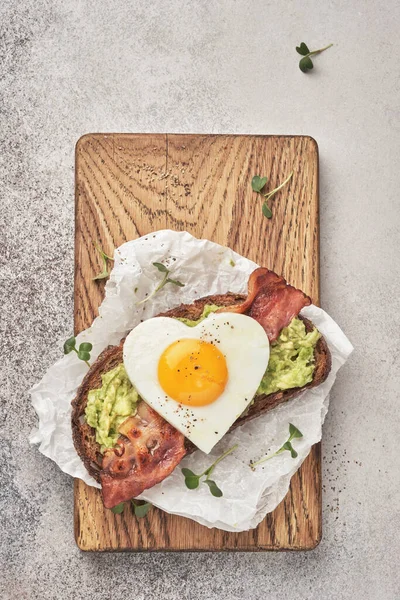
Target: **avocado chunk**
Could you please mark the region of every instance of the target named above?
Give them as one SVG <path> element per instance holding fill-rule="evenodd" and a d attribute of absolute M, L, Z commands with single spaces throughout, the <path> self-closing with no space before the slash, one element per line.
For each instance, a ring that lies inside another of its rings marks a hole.
<path fill-rule="evenodd" d="M 119 436 L 119 427 L 127 418 L 136 412 L 136 406 L 138 399 L 138 394 L 128 378 L 123 363 L 102 375 L 102 387 L 89 391 L 87 405 L 85 410 L 86 420 L 88 424 L 96 430 L 96 440 L 101 446 L 102 451 L 115 445 Z"/>
<path fill-rule="evenodd" d="M 282 330 L 277 340 L 271 343 L 270 350 L 270 356 L 267 369 L 258 389 L 256 395 L 273 393 L 277 391 L 290 389 L 304 386 L 312 381 L 315 366 L 314 363 L 314 349 L 321 335 L 316 328 L 307 333 L 303 321 L 297 317 L 292 320 L 288 326 Z"/>
<path fill-rule="evenodd" d="M 212 313 L 216 312 L 220 307 L 214 304 L 206 304 L 203 309 L 203 311 L 198 320 L 193 320 L 181 317 L 177 317 L 177 321 L 178 320 L 182 322 L 186 325 L 190 327 L 194 327 L 204 320 L 206 318 Z"/>

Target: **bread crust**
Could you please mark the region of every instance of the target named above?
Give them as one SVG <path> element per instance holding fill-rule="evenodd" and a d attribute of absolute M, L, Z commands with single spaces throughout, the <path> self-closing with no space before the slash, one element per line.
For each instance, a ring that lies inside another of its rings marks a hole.
<path fill-rule="evenodd" d="M 100 447 L 95 438 L 95 430 L 87 424 L 84 418 L 89 391 L 102 386 L 101 375 L 109 371 L 122 362 L 124 338 L 118 346 L 108 346 L 99 356 L 90 368 L 82 382 L 72 403 L 72 413 L 71 420 L 74 445 L 78 453 L 90 475 L 99 481 L 99 471 L 101 470 L 102 458 Z M 304 387 L 281 391 L 266 395 L 264 394 L 258 396 L 246 412 L 232 425 L 229 432 L 281 404 L 297 396 L 306 389 L 318 386 L 325 380 L 331 370 L 331 355 L 325 339 L 321 336 L 315 348 L 315 366 L 313 380 Z M 201 298 L 189 305 L 183 304 L 157 316 L 164 316 L 197 320 L 201 315 L 206 304 L 213 304 L 220 306 L 231 306 L 244 300 L 245 296 L 238 294 L 229 293 L 220 295 L 213 295 Z M 307 331 L 311 331 L 313 327 L 312 321 L 300 316 L 304 323 Z M 187 454 L 193 452 L 196 448 L 190 441 L 186 439 Z"/>

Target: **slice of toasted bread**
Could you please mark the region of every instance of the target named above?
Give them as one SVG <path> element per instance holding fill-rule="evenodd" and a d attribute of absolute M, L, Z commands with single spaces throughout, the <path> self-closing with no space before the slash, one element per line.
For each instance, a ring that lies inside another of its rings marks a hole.
<path fill-rule="evenodd" d="M 101 375 L 112 369 L 122 362 L 124 338 L 118 346 L 109 346 L 101 353 L 86 375 L 72 403 L 72 427 L 74 444 L 77 451 L 89 473 L 98 481 L 102 462 L 100 447 L 95 438 L 95 430 L 85 422 L 85 412 L 89 391 L 102 386 Z M 266 395 L 259 395 L 243 416 L 238 419 L 232 426 L 230 430 L 244 424 L 279 405 L 299 395 L 304 389 L 317 386 L 325 380 L 331 368 L 331 355 L 325 340 L 321 336 L 315 348 L 315 367 L 312 382 L 301 388 L 295 388 Z M 234 305 L 243 300 L 245 296 L 229 293 L 226 294 L 204 297 L 189 305 L 183 304 L 173 309 L 159 315 L 159 316 L 178 317 L 196 320 L 201 316 L 205 305 L 214 304 L 221 307 Z M 312 330 L 313 324 L 307 319 L 300 317 L 304 321 L 307 332 Z M 194 445 L 187 440 L 186 445 L 189 454 L 196 449 Z"/>

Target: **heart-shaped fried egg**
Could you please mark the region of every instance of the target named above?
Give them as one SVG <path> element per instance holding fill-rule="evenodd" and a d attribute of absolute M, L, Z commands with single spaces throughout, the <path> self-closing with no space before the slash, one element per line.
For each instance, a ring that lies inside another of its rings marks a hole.
<path fill-rule="evenodd" d="M 156 317 L 143 322 L 130 332 L 124 344 L 124 364 L 129 378 L 141 397 L 156 411 L 204 452 L 208 453 L 249 405 L 267 368 L 269 357 L 269 341 L 264 329 L 257 321 L 245 315 L 226 312 L 211 315 L 196 326 L 191 328 L 176 319 L 165 317 Z"/>

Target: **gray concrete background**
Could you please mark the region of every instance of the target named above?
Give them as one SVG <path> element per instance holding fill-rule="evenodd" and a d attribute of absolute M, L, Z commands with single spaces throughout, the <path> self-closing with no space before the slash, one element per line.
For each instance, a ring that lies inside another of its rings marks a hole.
<path fill-rule="evenodd" d="M 0 512 L 1 534 L 0 597 L 7 599 L 111 598 L 166 599 L 393 599 L 400 598 L 398 558 L 400 552 L 398 439 L 399 339 L 399 51 L 400 8 L 398 2 L 354 1 L 240 1 L 116 0 L 107 3 L 91 0 L 3 0 L 0 5 L 1 25 L 0 117 L 1 237 L 1 328 L 2 334 Z M 61 343 L 72 331 L 74 212 L 73 183 L 74 144 L 81 134 L 98 131 L 199 132 L 308 134 L 318 139 L 321 161 L 321 268 L 323 305 L 342 326 L 357 349 L 337 380 L 324 430 L 324 537 L 319 547 L 310 553 L 232 554 L 83 554 L 74 545 L 72 522 L 73 500 L 71 480 L 27 443 L 27 437 L 36 419 L 26 391 L 61 353 Z M 313 74 L 300 73 L 295 46 L 302 41 L 316 49 L 333 41 L 335 46 L 315 59 Z"/>

